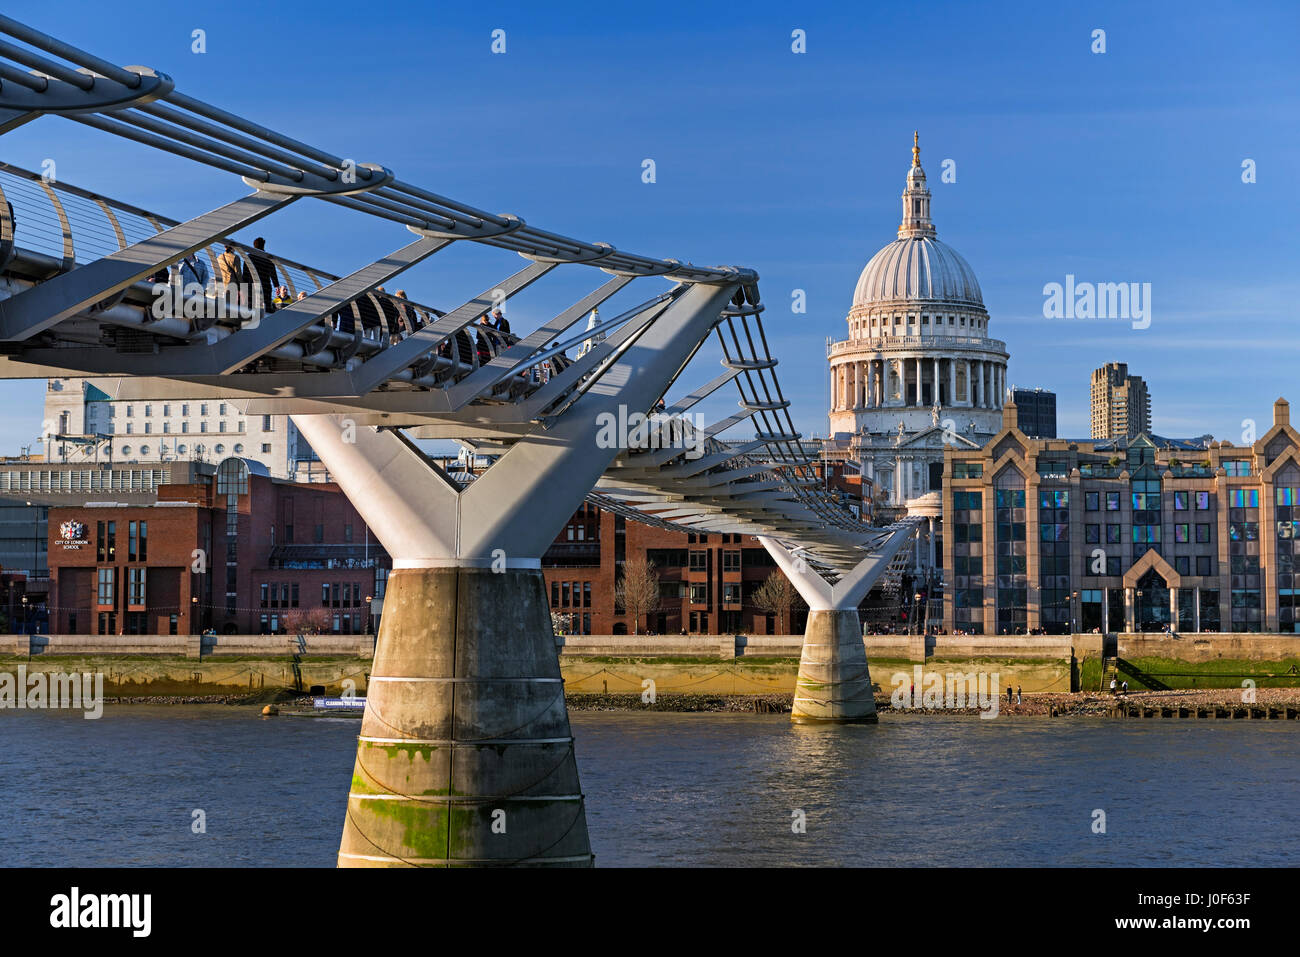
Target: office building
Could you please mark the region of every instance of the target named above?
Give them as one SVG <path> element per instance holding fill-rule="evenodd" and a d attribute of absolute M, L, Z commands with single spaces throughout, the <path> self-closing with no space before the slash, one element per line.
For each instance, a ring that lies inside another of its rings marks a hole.
<path fill-rule="evenodd" d="M 1129 375 L 1127 363 L 1109 363 L 1091 373 L 1091 435 L 1093 439 L 1110 439 L 1131 438 L 1152 432 L 1150 397 L 1145 381 L 1139 376 Z"/>

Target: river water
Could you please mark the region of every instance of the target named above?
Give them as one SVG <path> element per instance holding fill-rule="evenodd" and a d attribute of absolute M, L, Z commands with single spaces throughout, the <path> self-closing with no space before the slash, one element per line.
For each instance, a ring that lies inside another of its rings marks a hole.
<path fill-rule="evenodd" d="M 785 715 L 573 713 L 572 719 L 593 847 L 600 866 L 731 865 L 1295 865 L 1300 816 L 1300 729 L 1288 722 L 1123 721 L 1075 718 L 887 717 L 876 727 L 811 728 L 792 726 Z M 359 728 L 356 719 L 263 719 L 244 706 L 109 706 L 99 721 L 54 711 L 0 714 L 0 848 L 6 865 L 333 866 Z M 207 833 L 193 833 L 194 810 L 203 810 Z M 1105 813 L 1105 834 L 1094 833 L 1097 810 Z M 807 829 L 795 834 L 798 811 Z"/>

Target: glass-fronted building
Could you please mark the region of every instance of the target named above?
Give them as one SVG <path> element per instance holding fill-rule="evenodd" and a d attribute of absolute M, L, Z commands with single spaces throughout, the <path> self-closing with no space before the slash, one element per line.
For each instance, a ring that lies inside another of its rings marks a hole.
<path fill-rule="evenodd" d="M 1019 429 L 1016 405 L 1006 406 L 1002 431 L 979 451 L 949 449 L 945 455 L 944 510 L 944 620 L 949 631 L 988 634 L 1095 632 L 1296 632 L 1300 561 L 1300 436 L 1290 424 L 1288 402 L 1276 401 L 1272 429 L 1250 445 L 1141 435 L 1100 441 L 1031 438 Z"/>

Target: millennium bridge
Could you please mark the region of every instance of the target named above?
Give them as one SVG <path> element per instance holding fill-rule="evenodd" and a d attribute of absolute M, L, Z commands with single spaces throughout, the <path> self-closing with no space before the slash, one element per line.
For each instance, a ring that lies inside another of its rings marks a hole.
<path fill-rule="evenodd" d="M 869 590 L 896 566 L 919 526 L 910 518 L 883 528 L 865 524 L 825 488 L 792 421 L 767 341 L 756 271 L 649 257 L 542 229 L 515 215 L 490 213 L 403 180 L 379 163 L 354 162 L 187 95 L 158 69 L 114 64 L 0 15 L 0 134 L 49 115 L 87 126 L 86 151 L 106 133 L 234 177 L 230 203 L 187 219 L 169 218 L 30 171 L 0 166 L 0 374 L 11 379 L 94 375 L 115 399 L 229 399 L 251 415 L 289 415 L 393 558 L 339 852 L 340 866 L 589 865 L 592 861 L 584 804 L 542 576 L 540 557 L 584 499 L 638 520 L 685 532 L 757 535 L 810 607 L 793 710 L 800 722 L 872 722 L 876 716 L 857 608 Z M 391 224 L 402 244 L 388 255 L 342 276 L 233 239 L 238 231 L 303 200 L 329 203 Z M 455 244 L 514 252 L 525 264 L 467 301 L 428 303 L 384 292 L 384 284 Z M 560 270 L 585 271 L 591 291 L 535 329 L 485 330 L 479 318 Z M 425 439 L 455 440 L 493 463 L 464 487 L 420 451 Z M 737 412 L 701 429 L 688 410 L 724 387 L 738 391 Z M 598 337 L 579 323 L 633 283 L 636 303 L 600 324 Z M 716 339 L 722 367 L 699 375 L 696 353 Z M 729 442 L 720 435 L 749 422 L 754 435 Z M 609 423 L 634 423 L 610 442 Z"/>

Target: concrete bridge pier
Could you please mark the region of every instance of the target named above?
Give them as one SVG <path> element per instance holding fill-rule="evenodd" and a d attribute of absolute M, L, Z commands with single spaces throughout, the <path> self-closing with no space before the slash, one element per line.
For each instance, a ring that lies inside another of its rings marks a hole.
<path fill-rule="evenodd" d="M 338 859 L 340 867 L 544 865 L 586 866 L 592 863 L 584 805 L 540 564 L 526 535 L 515 539 L 523 554 L 483 541 L 484 522 L 472 520 L 484 489 L 474 483 L 464 492 L 399 433 L 356 427 L 340 416 L 295 416 L 295 422 L 394 557 L 369 684 Z"/>
<path fill-rule="evenodd" d="M 340 866 L 587 866 L 593 859 L 540 558 L 620 450 L 597 441 L 601 415 L 648 409 L 715 324 L 735 285 L 689 287 L 622 353 L 615 371 L 617 387 L 596 381 L 542 432 L 520 436 L 491 466 L 463 489 L 400 432 L 359 425 L 343 415 L 293 415 L 293 421 L 393 558 L 362 725 L 338 861 Z"/>
<path fill-rule="evenodd" d="M 436 567 L 394 569 L 389 579 L 373 672 L 370 680 L 338 860 L 341 867 L 536 865 L 586 866 L 592 863 L 583 799 L 540 568 L 493 568 L 461 564 Z"/>
<path fill-rule="evenodd" d="M 916 531 L 910 524 L 894 531 L 879 550 L 873 552 L 833 585 L 784 544 L 764 536 L 760 540 L 810 608 L 808 616 L 791 716 L 794 723 L 876 723 L 878 719 L 857 607 L 894 556 Z"/>

